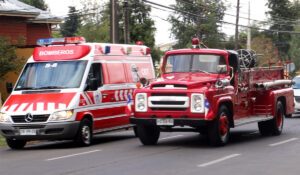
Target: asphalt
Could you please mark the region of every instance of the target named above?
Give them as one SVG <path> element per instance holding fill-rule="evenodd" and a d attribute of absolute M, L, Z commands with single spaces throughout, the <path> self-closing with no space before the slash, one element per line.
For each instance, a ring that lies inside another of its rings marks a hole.
<path fill-rule="evenodd" d="M 143 146 L 135 136 L 132 131 L 123 131 L 99 135 L 95 137 L 93 145 L 89 147 L 75 147 L 72 142 L 67 141 L 51 142 L 44 142 L 28 145 L 22 150 L 12 150 L 7 147 L 0 147 L 0 174 L 3 175 L 36 175 L 40 174 L 47 175 L 65 175 L 70 174 L 79 175 L 83 174 L 96 175 L 115 175 L 119 174 L 124 175 L 165 175 L 200 174 L 211 175 L 222 174 L 239 175 L 243 174 L 248 175 L 257 175 L 261 174 L 268 175 L 279 175 L 283 174 L 288 175 L 299 174 L 300 168 L 298 160 L 300 160 L 300 116 L 285 120 L 283 133 L 279 136 L 262 137 L 258 132 L 257 124 L 251 124 L 232 129 L 231 134 L 230 143 L 223 147 L 212 147 L 207 143 L 207 138 L 197 133 L 187 133 L 181 132 L 165 133 L 161 133 L 160 139 L 157 146 Z"/>

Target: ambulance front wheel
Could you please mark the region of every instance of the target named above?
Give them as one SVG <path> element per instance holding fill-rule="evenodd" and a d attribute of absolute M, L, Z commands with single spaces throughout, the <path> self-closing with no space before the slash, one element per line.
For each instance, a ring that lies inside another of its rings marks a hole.
<path fill-rule="evenodd" d="M 76 144 L 80 146 L 89 146 L 92 142 L 92 123 L 89 119 L 85 118 L 81 121 L 78 132 L 75 139 Z"/>
<path fill-rule="evenodd" d="M 12 149 L 20 149 L 24 148 L 25 144 L 26 146 L 26 141 L 24 140 L 20 140 L 6 139 L 7 145 Z"/>
<path fill-rule="evenodd" d="M 157 126 L 145 125 L 137 125 L 137 134 L 139 138 L 143 145 L 153 145 L 157 144 L 158 139 L 160 135 L 160 131 L 158 127 Z"/>

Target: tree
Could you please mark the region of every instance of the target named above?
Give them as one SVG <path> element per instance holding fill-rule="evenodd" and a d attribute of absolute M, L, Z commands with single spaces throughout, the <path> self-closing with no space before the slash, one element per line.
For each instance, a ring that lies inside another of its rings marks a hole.
<path fill-rule="evenodd" d="M 294 30 L 292 22 L 293 19 L 295 19 L 297 12 L 294 7 L 292 3 L 288 0 L 268 0 L 267 4 L 270 10 L 270 11 L 266 13 L 270 15 L 270 20 L 271 24 L 270 28 L 271 30 L 286 31 L 292 31 Z M 275 43 L 278 49 L 279 53 L 280 59 L 282 59 L 287 56 L 290 48 L 291 34 L 289 33 L 276 32 L 272 32 L 267 34 L 268 37 L 272 38 L 273 42 L 274 43 Z"/>
<path fill-rule="evenodd" d="M 42 10 L 47 10 L 48 8 L 48 7 L 44 1 L 45 0 L 20 0 L 20 1 L 32 6 L 33 6 Z"/>
<path fill-rule="evenodd" d="M 80 17 L 78 13 L 78 12 L 74 6 L 70 6 L 69 8 L 69 12 L 68 16 L 66 20 L 61 26 L 61 33 L 64 37 L 68 37 L 75 36 L 78 31 L 80 24 Z"/>
<path fill-rule="evenodd" d="M 110 27 L 109 14 L 109 4 L 107 3 L 103 5 L 99 4 L 98 1 L 88 0 L 86 1 L 82 1 L 83 6 L 81 18 L 81 25 L 78 32 L 78 35 L 83 36 L 85 37 L 88 42 L 103 42 L 107 43 L 110 42 L 110 30 L 109 25 Z"/>
<path fill-rule="evenodd" d="M 269 66 L 269 63 L 272 63 L 277 65 L 278 60 L 279 62 L 278 55 L 278 51 L 276 47 L 273 43 L 271 38 L 268 38 L 264 36 L 259 36 L 261 37 L 257 37 L 252 40 L 252 44 L 251 48 L 257 53 L 255 54 L 262 55 L 257 58 L 258 64 L 258 66 Z"/>
<path fill-rule="evenodd" d="M 222 47 L 219 42 L 225 39 L 225 34 L 219 31 L 220 23 L 224 16 L 225 7 L 223 2 L 219 0 L 185 0 L 187 1 L 180 0 L 176 0 L 176 4 L 172 6 L 176 10 L 173 15 L 169 15 L 169 20 L 172 25 L 171 32 L 173 36 L 179 42 L 173 47 L 178 48 L 182 48 L 187 47 L 193 37 L 199 38 L 203 43 L 209 47 Z"/>
<path fill-rule="evenodd" d="M 10 39 L 11 38 L 7 37 L 0 36 L 0 81 L 2 81 L 4 76 L 5 75 L 10 71 L 15 70 L 17 67 L 16 59 L 18 58 L 15 52 L 16 48 L 15 47 L 11 45 Z"/>

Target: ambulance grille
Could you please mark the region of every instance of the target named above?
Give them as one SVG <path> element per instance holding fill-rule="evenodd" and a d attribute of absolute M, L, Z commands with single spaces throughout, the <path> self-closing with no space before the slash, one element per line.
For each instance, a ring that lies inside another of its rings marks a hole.
<path fill-rule="evenodd" d="M 48 120 L 49 116 L 50 115 L 33 115 L 33 119 L 30 123 L 39 122 L 46 122 Z M 10 117 L 12 118 L 12 119 L 14 123 L 28 123 L 28 122 L 25 121 L 25 115 L 15 115 Z"/>
<path fill-rule="evenodd" d="M 300 103 L 300 96 L 295 96 L 295 101 L 299 103 Z"/>

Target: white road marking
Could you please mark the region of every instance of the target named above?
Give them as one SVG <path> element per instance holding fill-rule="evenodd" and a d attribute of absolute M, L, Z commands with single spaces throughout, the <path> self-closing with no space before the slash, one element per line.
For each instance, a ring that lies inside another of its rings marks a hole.
<path fill-rule="evenodd" d="M 298 140 L 298 138 L 293 138 L 283 141 L 271 144 L 268 145 L 270 146 L 276 146 L 287 143 L 293 141 Z"/>
<path fill-rule="evenodd" d="M 158 139 L 160 140 L 164 140 L 178 137 L 182 137 L 184 135 L 174 135 L 176 136 L 172 136 L 164 138 Z"/>
<path fill-rule="evenodd" d="M 204 167 L 212 165 L 226 160 L 236 157 L 242 155 L 240 154 L 231 154 L 233 155 L 226 156 L 219 159 L 214 160 L 209 162 L 198 165 L 197 167 Z"/>
<path fill-rule="evenodd" d="M 103 150 L 93 150 L 91 151 L 85 152 L 74 154 L 64 156 L 51 158 L 50 159 L 46 159 L 45 161 L 49 161 L 61 159 L 66 158 L 78 156 L 92 153 L 101 151 Z"/>

